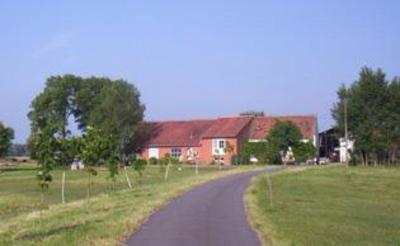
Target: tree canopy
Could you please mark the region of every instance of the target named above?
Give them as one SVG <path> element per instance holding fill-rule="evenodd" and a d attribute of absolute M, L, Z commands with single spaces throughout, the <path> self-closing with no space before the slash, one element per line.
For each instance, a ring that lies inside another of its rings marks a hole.
<path fill-rule="evenodd" d="M 12 144 L 12 142 L 11 142 L 14 138 L 14 131 L 13 129 L 2 124 L 2 122 L 0 122 L 0 157 L 1 157 L 7 154 L 8 151 Z"/>
<path fill-rule="evenodd" d="M 141 122 L 143 118 L 145 107 L 140 101 L 140 94 L 136 87 L 124 80 L 112 80 L 108 78 L 91 77 L 87 78 L 71 75 L 64 76 L 55 76 L 51 77 L 47 80 L 45 89 L 31 102 L 31 110 L 28 115 L 31 122 L 31 133 L 29 147 L 30 145 L 33 156 L 38 150 L 34 148 L 40 145 L 31 144 L 37 142 L 38 134 L 42 132 L 46 132 L 51 136 L 58 138 L 65 138 L 71 133 L 69 129 L 68 123 L 73 116 L 79 130 L 85 132 L 88 126 L 99 129 L 106 134 L 112 136 L 116 143 L 118 143 L 118 150 L 122 153 L 127 154 L 135 150 L 141 137 L 143 125 Z"/>
<path fill-rule="evenodd" d="M 353 154 L 356 159 L 361 160 L 365 165 L 372 162 L 376 164 L 380 163 L 395 162 L 397 158 L 400 141 L 400 78 L 395 78 L 391 81 L 387 80 L 384 72 L 380 69 L 374 70 L 364 66 L 359 74 L 359 78 L 348 87 L 343 85 L 337 90 L 338 100 L 334 105 L 331 111 L 338 131 L 343 137 L 344 133 L 344 117 L 345 105 L 347 105 L 347 118 L 349 135 L 355 142 L 355 151 Z"/>

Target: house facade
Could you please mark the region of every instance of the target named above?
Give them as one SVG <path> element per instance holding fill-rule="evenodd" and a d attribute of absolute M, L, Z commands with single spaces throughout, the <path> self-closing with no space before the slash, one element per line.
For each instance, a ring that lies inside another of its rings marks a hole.
<path fill-rule="evenodd" d="M 209 163 L 217 161 L 222 161 L 225 165 L 229 165 L 233 156 L 237 156 L 240 152 L 241 145 L 248 141 L 264 141 L 274 124 L 280 121 L 290 121 L 299 127 L 305 141 L 312 141 L 317 148 L 318 141 L 318 128 L 316 116 L 296 116 L 266 117 L 226 117 L 214 119 L 198 120 L 148 122 L 149 130 L 149 136 L 141 148 L 141 155 L 144 159 L 153 158 L 163 158 L 167 154 L 174 158 L 184 161 L 202 163 Z"/>

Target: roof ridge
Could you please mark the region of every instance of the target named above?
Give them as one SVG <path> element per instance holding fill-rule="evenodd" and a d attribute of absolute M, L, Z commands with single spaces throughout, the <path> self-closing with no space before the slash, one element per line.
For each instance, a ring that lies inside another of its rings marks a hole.
<path fill-rule="evenodd" d="M 292 115 L 273 115 L 263 116 L 266 118 L 287 118 L 296 117 L 301 118 L 299 117 L 303 118 L 310 117 L 317 118 L 317 115 L 313 114 L 294 114 Z M 262 118 L 264 117 L 259 117 Z"/>
<path fill-rule="evenodd" d="M 214 121 L 217 119 L 188 119 L 186 120 L 158 120 L 146 121 L 144 122 L 151 123 L 170 123 L 181 122 L 185 122 L 202 121 Z"/>

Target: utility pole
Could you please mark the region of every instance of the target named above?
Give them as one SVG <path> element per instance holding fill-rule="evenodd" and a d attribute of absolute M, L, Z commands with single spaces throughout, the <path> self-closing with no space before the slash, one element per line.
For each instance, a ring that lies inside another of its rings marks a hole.
<path fill-rule="evenodd" d="M 344 98 L 344 118 L 345 142 L 345 161 L 347 165 L 348 163 L 348 111 L 348 103 L 347 98 Z"/>

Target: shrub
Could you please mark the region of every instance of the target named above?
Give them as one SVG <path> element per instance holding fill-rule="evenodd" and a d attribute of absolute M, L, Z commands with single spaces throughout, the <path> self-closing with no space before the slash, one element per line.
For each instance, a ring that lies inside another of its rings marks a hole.
<path fill-rule="evenodd" d="M 240 159 L 237 155 L 233 155 L 230 160 L 230 164 L 233 165 L 240 165 Z"/>
<path fill-rule="evenodd" d="M 172 158 L 168 159 L 171 161 L 171 164 L 180 164 L 179 159 L 175 158 L 170 157 Z"/>
<path fill-rule="evenodd" d="M 142 175 L 142 173 L 145 168 L 146 164 L 146 161 L 141 159 L 138 159 L 133 162 L 133 166 L 134 170 L 138 172 L 141 177 Z"/>
<path fill-rule="evenodd" d="M 148 159 L 149 164 L 154 165 L 158 164 L 159 160 L 157 159 L 158 158 L 152 157 Z"/>
<path fill-rule="evenodd" d="M 306 161 L 314 158 L 316 154 L 316 150 L 314 146 L 311 142 L 305 142 L 307 143 L 301 142 L 300 142 L 293 148 L 293 152 L 295 159 L 297 163 L 302 163 L 306 162 Z"/>
<path fill-rule="evenodd" d="M 246 142 L 241 149 L 240 154 L 240 163 L 243 164 L 250 164 L 250 158 L 254 156 L 254 157 L 258 159 L 259 162 L 264 163 L 266 162 L 266 142 Z"/>

